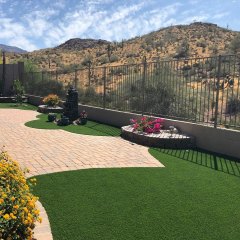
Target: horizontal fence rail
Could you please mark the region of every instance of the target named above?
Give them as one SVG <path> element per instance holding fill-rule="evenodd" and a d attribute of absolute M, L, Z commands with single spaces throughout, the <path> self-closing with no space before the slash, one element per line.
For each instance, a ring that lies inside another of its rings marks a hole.
<path fill-rule="evenodd" d="M 220 127 L 232 128 L 240 130 L 240 56 L 234 55 L 222 56 L 152 62 L 144 61 L 140 64 L 98 67 L 89 66 L 88 68 L 65 72 L 58 71 L 52 72 L 36 72 L 24 73 L 23 82 L 27 93 L 42 96 L 52 93 L 58 94 L 63 100 L 70 85 L 75 86 L 79 92 L 79 99 L 80 103 L 111 109 L 154 115 L 204 124 Z"/>

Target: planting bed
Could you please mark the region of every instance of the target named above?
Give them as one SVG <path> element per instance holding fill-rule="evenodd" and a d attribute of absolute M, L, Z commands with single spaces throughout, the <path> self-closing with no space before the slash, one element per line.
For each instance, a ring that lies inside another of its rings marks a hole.
<path fill-rule="evenodd" d="M 63 113 L 63 108 L 58 106 L 54 107 L 50 107 L 46 105 L 39 105 L 38 108 L 38 112 L 43 113 Z"/>
<path fill-rule="evenodd" d="M 129 126 L 125 126 L 121 128 L 121 136 L 125 139 L 135 143 L 151 147 L 172 148 L 178 149 L 191 148 L 194 146 L 194 137 L 179 133 L 175 133 L 171 134 L 169 130 L 162 130 L 158 133 L 144 133 L 146 132 L 133 131 L 133 128 L 130 124 Z"/>

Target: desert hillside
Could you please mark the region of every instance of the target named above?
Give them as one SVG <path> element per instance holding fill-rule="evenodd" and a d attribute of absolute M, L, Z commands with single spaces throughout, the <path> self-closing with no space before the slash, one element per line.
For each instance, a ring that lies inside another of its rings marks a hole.
<path fill-rule="evenodd" d="M 138 37 L 120 42 L 109 42 L 104 40 L 84 39 L 77 38 L 68 40 L 68 41 L 54 48 L 44 49 L 23 54 L 7 53 L 7 62 L 12 62 L 24 59 L 29 59 L 41 70 L 51 71 L 62 70 L 66 71 L 87 66 L 90 62 L 95 66 L 130 64 L 142 62 L 144 56 L 146 56 L 148 62 L 160 59 L 182 58 L 197 57 L 205 57 L 220 54 L 225 54 L 230 53 L 230 43 L 239 33 L 228 29 L 222 28 L 214 24 L 197 22 L 189 25 L 180 25 L 172 26 Z"/>

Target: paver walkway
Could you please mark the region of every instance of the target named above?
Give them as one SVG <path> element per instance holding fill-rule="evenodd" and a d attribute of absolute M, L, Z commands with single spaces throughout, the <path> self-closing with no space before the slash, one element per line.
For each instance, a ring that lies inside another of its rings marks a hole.
<path fill-rule="evenodd" d="M 76 134 L 61 130 L 45 130 L 26 127 L 23 123 L 33 120 L 39 113 L 32 111 L 12 109 L 0 109 L 0 147 L 5 144 L 5 147 L 12 157 L 18 161 L 22 167 L 28 167 L 31 175 L 37 175 L 56 172 L 80 169 L 93 168 L 131 167 L 162 167 L 163 165 L 148 153 L 148 149 L 144 146 L 134 145 L 129 142 L 124 140 L 119 137 L 93 136 Z"/>
<path fill-rule="evenodd" d="M 30 171 L 30 176 L 56 172 L 81 169 L 94 168 L 132 167 L 163 167 L 163 165 L 148 153 L 148 148 L 138 145 L 133 144 L 118 137 L 94 136 L 83 135 L 71 133 L 63 130 L 45 130 L 26 127 L 24 123 L 35 119 L 39 113 L 32 111 L 12 109 L 0 109 L 0 147 L 4 145 L 6 149 L 13 158 L 19 162 L 22 167 L 27 167 Z M 35 236 L 38 240 L 43 239 L 50 239 L 45 234 L 43 238 L 40 236 Z M 45 218 L 46 226 L 49 221 Z"/>

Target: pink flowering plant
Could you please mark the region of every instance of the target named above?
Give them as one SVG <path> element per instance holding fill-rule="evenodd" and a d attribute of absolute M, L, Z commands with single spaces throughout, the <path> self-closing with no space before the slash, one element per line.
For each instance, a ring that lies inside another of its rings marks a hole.
<path fill-rule="evenodd" d="M 150 134 L 151 133 L 159 133 L 161 128 L 162 128 L 164 121 L 164 119 L 160 118 L 154 120 L 148 117 L 144 116 L 139 120 L 135 119 L 130 119 L 130 121 L 132 125 L 133 129 L 133 131 L 137 131 L 146 133 Z"/>

